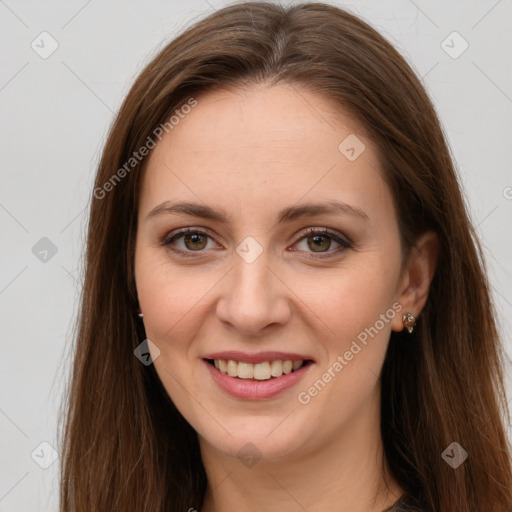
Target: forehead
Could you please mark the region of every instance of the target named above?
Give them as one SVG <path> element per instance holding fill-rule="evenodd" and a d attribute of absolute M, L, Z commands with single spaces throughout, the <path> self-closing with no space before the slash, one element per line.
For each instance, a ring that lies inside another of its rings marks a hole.
<path fill-rule="evenodd" d="M 197 105 L 181 118 L 151 152 L 142 187 L 141 207 L 152 208 L 158 202 L 185 196 L 208 203 L 230 200 L 232 206 L 240 209 L 250 201 L 261 206 L 298 202 L 303 199 L 335 199 L 356 201 L 361 208 L 376 209 L 389 192 L 382 176 L 376 151 L 361 125 L 333 101 L 303 88 L 288 85 L 262 86 L 247 89 L 210 91 L 196 97 Z"/>
<path fill-rule="evenodd" d="M 220 156 L 224 151 L 242 147 L 247 151 L 260 149 L 257 156 L 273 156 L 279 153 L 279 148 L 288 151 L 290 144 L 295 144 L 296 153 L 308 153 L 312 151 L 329 151 L 338 156 L 340 139 L 343 135 L 356 134 L 362 139 L 368 140 L 364 127 L 332 100 L 297 85 L 287 85 L 269 86 L 264 84 L 248 88 L 215 90 L 204 93 L 197 97 L 197 105 L 189 114 L 180 116 L 179 124 L 172 129 L 164 138 L 168 140 L 160 145 L 161 149 L 166 145 L 172 147 L 177 145 L 195 153 L 218 151 Z"/>

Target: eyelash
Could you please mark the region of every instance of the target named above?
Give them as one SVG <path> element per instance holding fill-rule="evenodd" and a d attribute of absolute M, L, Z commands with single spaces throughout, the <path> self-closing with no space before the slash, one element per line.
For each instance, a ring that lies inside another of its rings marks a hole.
<path fill-rule="evenodd" d="M 308 256 L 313 259 L 322 259 L 331 257 L 339 252 L 343 250 L 352 248 L 353 244 L 347 239 L 343 238 L 326 228 L 308 228 L 306 231 L 301 233 L 297 243 L 311 236 L 325 236 L 340 244 L 340 247 L 325 253 L 318 253 L 310 252 L 315 256 Z M 207 237 L 213 239 L 207 232 L 197 228 L 183 228 L 166 236 L 160 241 L 160 246 L 166 246 L 172 251 L 186 257 L 197 257 L 192 253 L 198 253 L 203 252 L 203 250 L 193 251 L 184 251 L 180 249 L 173 248 L 171 244 L 178 239 L 187 234 L 195 234 Z"/>

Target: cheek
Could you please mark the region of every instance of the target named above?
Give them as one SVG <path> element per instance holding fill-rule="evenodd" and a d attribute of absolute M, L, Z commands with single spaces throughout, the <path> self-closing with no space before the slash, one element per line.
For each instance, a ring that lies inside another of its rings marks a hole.
<path fill-rule="evenodd" d="M 335 289 L 331 283 L 329 287 L 330 293 L 323 293 L 324 301 L 317 301 L 312 309 L 319 312 L 320 323 L 328 326 L 329 337 L 316 337 L 317 344 L 323 348 L 324 357 L 315 374 L 301 385 L 297 399 L 306 414 L 324 416 L 328 410 L 328 415 L 318 428 L 323 437 L 333 435 L 341 425 L 346 424 L 361 408 L 374 407 L 378 396 L 378 380 L 386 352 L 391 328 L 391 321 L 398 313 L 392 308 L 393 298 L 390 285 L 380 271 L 370 272 L 366 266 L 367 274 L 346 272 L 343 278 L 338 281 Z M 319 289 L 311 290 L 311 298 L 321 295 Z"/>
<path fill-rule="evenodd" d="M 165 263 L 147 261 L 146 265 L 137 272 L 137 288 L 140 306 L 144 314 L 144 322 L 148 336 L 153 336 L 155 340 L 163 341 L 170 338 L 180 339 L 180 333 L 189 330 L 194 317 L 201 309 L 201 299 L 210 287 L 205 275 L 203 280 L 190 271 L 185 275 L 180 273 L 178 269 Z"/>
<path fill-rule="evenodd" d="M 382 261 L 373 254 L 366 257 L 362 256 L 356 264 L 345 265 L 335 272 L 331 271 L 320 277 L 304 276 L 297 277 L 294 283 L 294 291 L 311 310 L 310 317 L 316 316 L 316 324 L 320 330 L 330 342 L 327 346 L 332 347 L 332 342 L 338 342 L 343 344 L 375 324 L 391 307 L 393 302 L 396 269 L 390 267 L 386 268 Z M 386 323 L 386 329 L 390 329 L 390 324 Z"/>
<path fill-rule="evenodd" d="M 160 352 L 158 357 L 154 360 L 154 367 L 165 389 L 180 411 L 188 411 L 190 406 L 190 394 L 194 396 L 199 395 L 194 386 L 197 380 L 194 376 L 195 366 L 190 364 L 195 356 L 191 354 L 192 341 L 204 320 L 199 318 L 207 314 L 205 309 L 207 293 L 216 282 L 206 272 L 186 270 L 170 263 L 159 251 L 141 248 L 136 254 L 135 263 L 136 284 L 140 307 L 144 314 L 143 320 L 147 338 L 157 346 Z"/>
<path fill-rule="evenodd" d="M 309 290 L 306 302 L 316 314 L 317 318 L 312 334 L 324 353 L 323 360 L 314 379 L 304 384 L 302 391 L 306 393 L 316 405 L 321 411 L 323 407 L 331 408 L 333 403 L 343 403 L 344 407 L 336 410 L 335 416 L 348 414 L 365 401 L 375 388 L 385 356 L 391 329 L 391 324 L 401 306 L 396 303 L 393 309 L 395 277 L 398 271 L 392 263 L 394 258 L 381 258 L 374 254 L 362 255 L 358 263 L 341 269 L 338 275 L 322 281 L 306 280 L 309 284 Z M 309 392 L 308 390 L 317 383 L 319 377 L 321 382 Z M 305 294 L 306 287 L 297 293 Z M 317 335 L 325 332 L 324 336 Z"/>
<path fill-rule="evenodd" d="M 204 325 L 212 311 L 210 299 L 223 274 L 201 265 L 194 266 L 190 264 L 181 266 L 170 261 L 163 251 L 142 248 L 136 254 L 135 265 L 136 284 L 140 307 L 144 314 L 143 320 L 147 337 L 159 347 L 162 357 L 160 363 L 165 362 L 166 367 L 177 367 L 198 357 L 197 348 L 193 342 L 198 332 Z M 158 368 L 158 360 L 154 363 Z"/>

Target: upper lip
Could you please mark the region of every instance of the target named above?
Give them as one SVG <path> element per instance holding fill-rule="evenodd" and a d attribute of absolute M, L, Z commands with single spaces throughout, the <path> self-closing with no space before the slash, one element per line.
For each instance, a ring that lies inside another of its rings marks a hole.
<path fill-rule="evenodd" d="M 222 352 L 217 352 L 206 355 L 204 359 L 234 360 L 234 361 L 251 363 L 255 364 L 270 361 L 280 360 L 285 361 L 289 360 L 293 361 L 302 360 L 302 361 L 309 360 L 314 360 L 310 357 L 302 354 L 276 351 L 265 351 L 251 354 L 239 351 L 224 351 Z"/>

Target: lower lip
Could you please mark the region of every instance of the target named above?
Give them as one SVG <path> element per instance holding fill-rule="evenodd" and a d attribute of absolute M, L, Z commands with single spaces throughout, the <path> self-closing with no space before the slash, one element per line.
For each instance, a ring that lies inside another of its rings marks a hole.
<path fill-rule="evenodd" d="M 236 398 L 247 400 L 264 400 L 274 397 L 297 384 L 309 370 L 313 363 L 309 363 L 299 369 L 283 376 L 261 381 L 250 379 L 244 379 L 233 377 L 223 373 L 208 362 L 203 360 L 209 371 L 213 379 L 220 388 L 229 395 Z"/>

